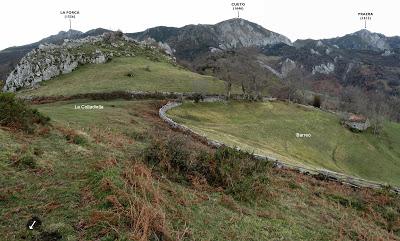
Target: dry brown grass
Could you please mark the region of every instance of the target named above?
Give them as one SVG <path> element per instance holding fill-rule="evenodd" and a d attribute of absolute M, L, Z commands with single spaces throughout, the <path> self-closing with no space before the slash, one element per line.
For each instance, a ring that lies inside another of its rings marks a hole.
<path fill-rule="evenodd" d="M 114 233 L 118 238 L 122 232 L 132 240 L 138 240 L 142 241 L 149 240 L 150 237 L 155 236 L 164 240 L 172 240 L 166 222 L 166 216 L 162 206 L 164 199 L 161 194 L 157 181 L 153 178 L 151 170 L 142 163 L 133 163 L 130 167 L 126 168 L 121 175 L 122 179 L 124 183 L 123 187 L 119 187 L 107 178 L 103 178 L 99 184 L 102 191 L 112 193 L 104 198 L 104 202 L 109 206 L 107 212 L 94 212 L 89 222 L 92 226 L 94 225 L 102 227 L 102 232 L 106 234 Z M 99 163 L 113 166 L 116 164 L 116 160 L 108 159 Z"/>
<path fill-rule="evenodd" d="M 123 147 L 127 145 L 131 145 L 135 142 L 130 138 L 125 135 L 117 133 L 111 130 L 107 129 L 103 129 L 95 127 L 91 127 L 93 128 L 90 128 L 90 134 L 96 143 L 101 143 L 108 146 L 112 148 L 116 148 L 118 149 Z"/>

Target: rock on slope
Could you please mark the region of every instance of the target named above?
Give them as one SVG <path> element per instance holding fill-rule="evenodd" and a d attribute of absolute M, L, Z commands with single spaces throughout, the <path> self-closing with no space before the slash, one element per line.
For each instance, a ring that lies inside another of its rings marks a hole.
<path fill-rule="evenodd" d="M 8 48 L 0 51 L 0 81 L 5 80 L 10 72 L 14 69 L 16 65 L 21 59 L 25 55 L 32 50 L 39 47 L 40 44 L 50 44 L 48 43 L 57 44 L 62 44 L 65 39 L 77 39 L 86 37 L 91 36 L 97 36 L 110 31 L 110 30 L 99 28 L 83 33 L 76 30 L 62 31 L 55 35 L 52 35 L 34 43 L 21 46 L 13 47 Z"/>
<path fill-rule="evenodd" d="M 99 64 L 104 63 L 114 56 L 134 56 L 138 54 L 145 54 L 149 56 L 163 56 L 168 59 L 167 55 L 162 55 L 157 48 L 150 46 L 145 43 L 140 43 L 126 36 L 119 32 L 113 33 L 106 33 L 100 36 L 89 36 L 81 39 L 73 40 L 66 40 L 62 45 L 46 44 L 41 45 L 24 56 L 14 70 L 10 74 L 6 81 L 3 91 L 13 92 L 24 87 L 34 87 L 39 83 L 59 75 L 69 73 L 79 66 L 88 63 Z"/>

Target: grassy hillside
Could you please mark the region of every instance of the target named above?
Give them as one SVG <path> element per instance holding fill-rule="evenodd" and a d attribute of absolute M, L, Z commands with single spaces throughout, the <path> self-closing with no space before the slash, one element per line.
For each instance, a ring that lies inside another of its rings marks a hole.
<path fill-rule="evenodd" d="M 379 137 L 369 133 L 354 133 L 341 126 L 338 117 L 332 114 L 317 110 L 313 110 L 302 107 L 281 102 L 267 103 L 248 103 L 234 102 L 232 103 L 204 103 L 200 104 L 186 103 L 181 107 L 171 110 L 168 114 L 175 120 L 188 126 L 201 133 L 205 134 L 214 139 L 258 153 L 272 155 L 289 162 L 301 165 L 324 168 L 394 185 L 400 186 L 400 124 L 386 123 L 383 132 Z M 296 133 L 311 134 L 311 138 L 297 138 Z"/>
<path fill-rule="evenodd" d="M 212 150 L 189 137 L 171 130 L 158 118 L 157 113 L 161 103 L 153 101 L 96 101 L 77 100 L 37 106 L 42 113 L 52 117 L 51 125 L 39 128 L 34 134 L 30 135 L 0 127 L 0 236 L 6 240 L 213 240 L 398 240 L 400 233 L 400 199 L 384 191 L 356 190 L 333 183 L 323 182 L 289 171 L 272 169 L 267 163 L 256 162 L 245 154 L 239 154 L 229 150 Z M 41 228 L 30 232 L 25 228 L 26 222 L 33 216 L 38 216 L 42 222 Z M 75 104 L 104 105 L 104 110 L 74 110 Z"/>
<path fill-rule="evenodd" d="M 144 57 L 124 57 L 116 58 L 105 64 L 90 64 L 82 66 L 71 73 L 63 75 L 42 83 L 40 88 L 33 90 L 26 90 L 18 92 L 22 96 L 30 95 L 37 96 L 41 96 L 70 95 L 82 93 L 107 92 L 122 90 L 131 91 L 145 91 L 192 92 L 198 92 L 212 94 L 220 94 L 224 93 L 224 82 L 213 77 L 200 75 L 186 70 L 178 66 L 174 66 L 170 63 L 162 61 L 158 62 L 152 61 Z"/>

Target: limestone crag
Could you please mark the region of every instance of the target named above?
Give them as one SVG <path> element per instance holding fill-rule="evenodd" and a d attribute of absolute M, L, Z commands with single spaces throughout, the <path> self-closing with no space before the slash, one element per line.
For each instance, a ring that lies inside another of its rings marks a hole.
<path fill-rule="evenodd" d="M 334 73 L 335 69 L 335 65 L 332 63 L 328 63 L 326 64 L 321 64 L 317 66 L 314 66 L 312 72 L 313 75 L 317 73 L 324 74 L 329 74 Z"/>
<path fill-rule="evenodd" d="M 148 51 L 157 51 L 147 45 L 140 43 L 120 33 L 121 36 L 115 37 L 110 37 L 107 33 L 100 36 L 89 36 L 85 38 L 73 40 L 65 40 L 63 44 L 59 45 L 51 44 L 41 44 L 38 48 L 33 50 L 23 57 L 19 63 L 7 78 L 3 91 L 14 92 L 23 87 L 34 87 L 40 83 L 62 74 L 70 73 L 80 65 L 89 64 L 104 64 L 114 56 L 134 56 L 138 53 L 142 53 Z"/>
<path fill-rule="evenodd" d="M 162 26 L 148 29 L 142 32 L 136 33 L 131 33 L 127 35 L 141 41 L 148 39 L 152 39 L 156 42 L 161 42 L 168 45 L 171 49 L 175 57 L 179 59 L 187 60 L 191 61 L 204 54 L 210 52 L 218 52 L 245 47 L 261 47 L 267 45 L 283 44 L 292 45 L 291 41 L 286 37 L 280 34 L 268 30 L 259 25 L 240 18 L 231 19 L 212 25 L 205 24 L 191 25 L 187 25 L 181 28 L 167 27 Z"/>
<path fill-rule="evenodd" d="M 32 51 L 22 59 L 7 79 L 3 90 L 13 92 L 22 87 L 33 86 L 40 82 L 50 79 L 61 74 L 66 74 L 71 72 L 81 64 L 92 63 L 105 63 L 109 57 L 100 51 L 96 51 L 93 53 L 88 55 L 83 53 L 73 54 L 68 51 L 68 49 L 59 46 L 56 48 L 36 49 Z"/>
<path fill-rule="evenodd" d="M 222 49 L 230 49 L 240 47 L 245 47 L 260 46 L 271 45 L 280 43 L 284 43 L 288 45 L 292 45 L 291 41 L 286 37 L 277 33 L 264 29 L 262 26 L 249 22 L 243 19 L 233 19 L 225 21 L 219 23 L 214 26 L 214 31 L 216 32 L 216 36 L 218 36 L 219 45 L 218 47 Z"/>

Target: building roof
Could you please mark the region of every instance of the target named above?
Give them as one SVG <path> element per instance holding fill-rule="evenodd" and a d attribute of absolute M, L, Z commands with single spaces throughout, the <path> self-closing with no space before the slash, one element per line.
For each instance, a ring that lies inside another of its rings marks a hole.
<path fill-rule="evenodd" d="M 348 121 L 353 122 L 366 122 L 367 120 L 367 118 L 366 117 L 362 115 L 350 114 L 349 118 L 348 116 Z"/>

